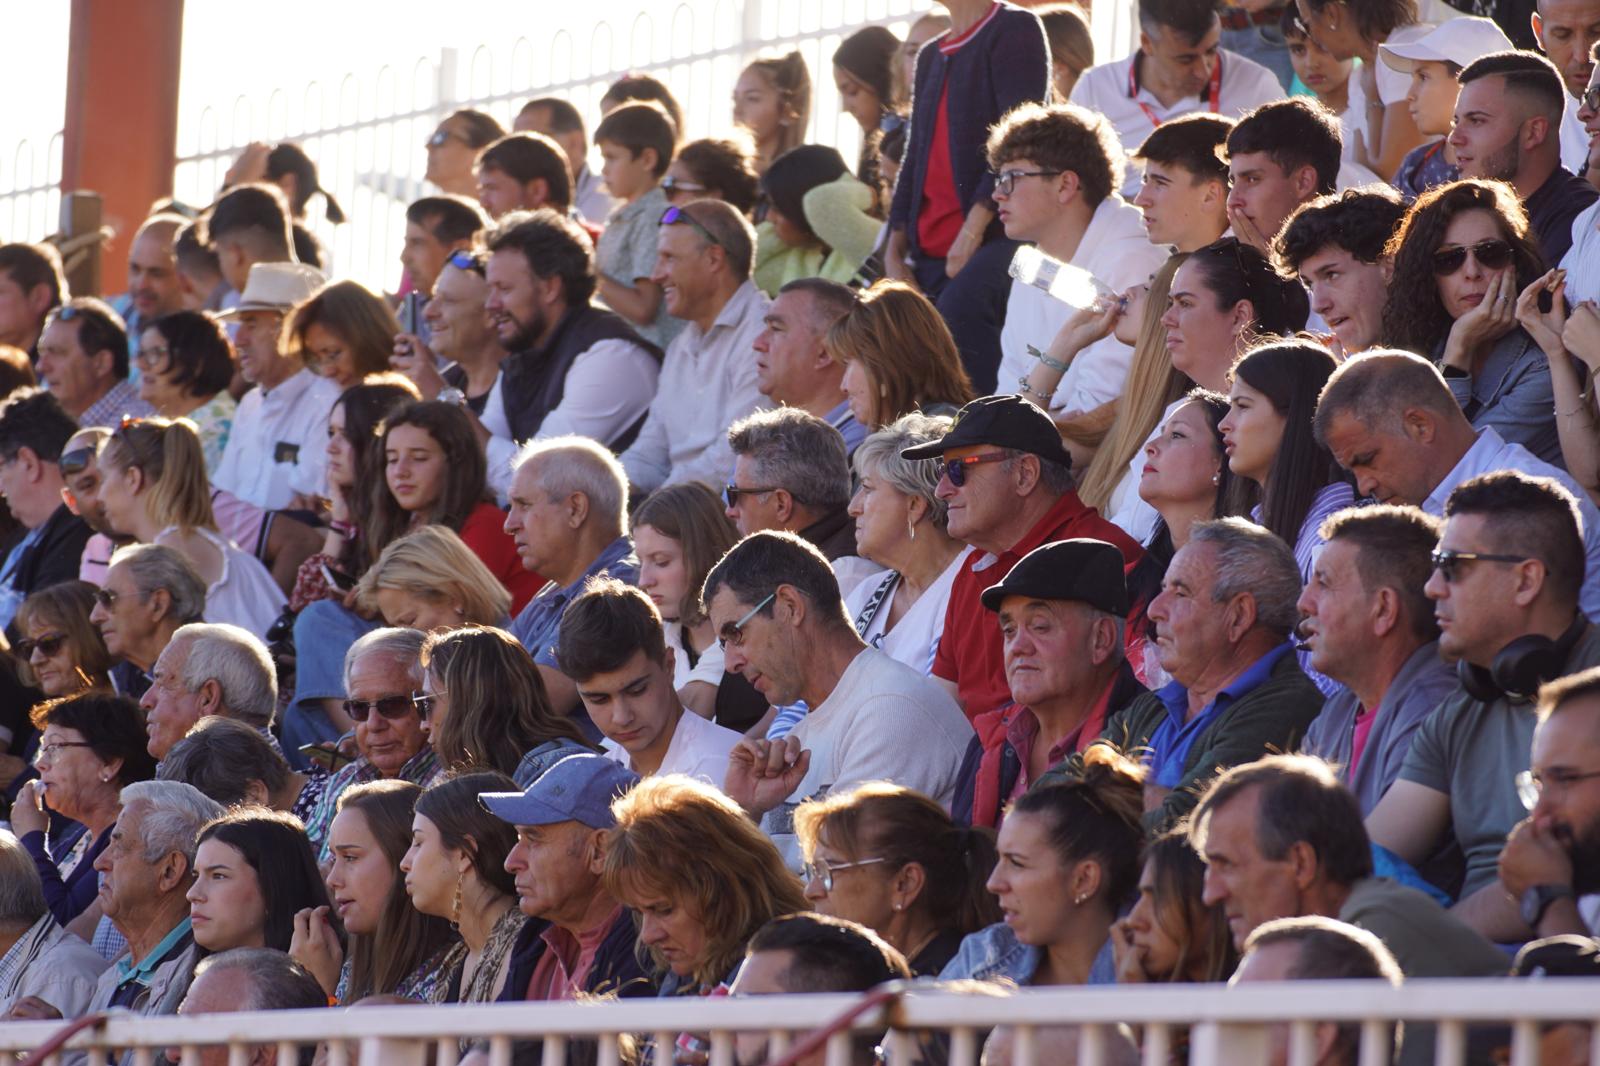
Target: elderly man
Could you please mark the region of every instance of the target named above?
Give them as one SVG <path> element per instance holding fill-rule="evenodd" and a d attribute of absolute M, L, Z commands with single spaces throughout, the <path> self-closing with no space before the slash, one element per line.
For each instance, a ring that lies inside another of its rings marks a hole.
<path fill-rule="evenodd" d="M 763 318 L 764 328 L 755 340 L 757 386 L 762 395 L 776 405 L 796 408 L 822 419 L 839 431 L 851 456 L 866 434 L 866 428 L 855 420 L 842 393 L 843 365 L 831 358 L 823 342 L 830 329 L 854 308 L 857 298 L 850 288 L 825 278 L 810 277 L 789 282 L 780 289 Z"/>
<path fill-rule="evenodd" d="M 179 273 L 174 249 L 177 233 L 189 222 L 182 215 L 166 213 L 153 215 L 145 220 L 136 232 L 128 253 L 128 285 L 126 295 L 112 304 L 126 322 L 130 354 L 137 356 L 143 329 L 163 316 L 184 309 L 183 283 Z"/>
<path fill-rule="evenodd" d="M 733 424 L 726 436 L 735 458 L 732 476 L 725 489 L 726 512 L 742 536 L 761 530 L 785 530 L 794 532 L 818 548 L 831 562 L 844 590 L 852 589 L 860 580 L 881 569 L 857 556 L 854 521 L 847 511 L 852 491 L 850 467 L 843 435 L 821 418 L 794 408 L 784 407 L 751 415 Z"/>
<path fill-rule="evenodd" d="M 10 629 L 15 612 L 27 595 L 45 587 L 75 578 L 91 531 L 86 523 L 70 511 L 63 499 L 65 484 L 61 466 L 64 451 L 77 426 L 52 393 L 39 389 L 21 389 L 0 404 L 0 492 L 9 511 L 27 532 L 0 564 L 0 627 Z M 13 629 L 9 634 L 14 641 L 19 635 Z"/>
<path fill-rule="evenodd" d="M 1319 915 L 1350 923 L 1376 935 L 1393 954 L 1405 976 L 1412 978 L 1497 976 L 1506 973 L 1507 957 L 1421 891 L 1373 876 L 1372 854 L 1356 800 L 1327 763 L 1313 757 L 1278 755 L 1235 767 L 1220 775 L 1200 801 L 1189 824 L 1194 847 L 1207 864 L 1203 901 L 1223 910 L 1236 946 L 1242 949 L 1256 928 L 1274 919 Z M 1434 1061 L 1431 1027 L 1421 1039 L 1409 1032 L 1402 1063 L 1426 1066 Z"/>
<path fill-rule="evenodd" d="M 1581 487 L 1566 472 L 1539 459 L 1522 446 L 1504 441 L 1494 429 L 1474 430 L 1438 369 L 1425 359 L 1399 350 L 1377 350 L 1346 360 L 1334 373 L 1320 395 L 1315 421 L 1316 437 L 1356 479 L 1360 493 L 1383 503 L 1409 503 L 1440 517 L 1451 492 L 1467 479 L 1495 470 L 1513 470 L 1558 481 L 1575 497 L 1581 514 L 1586 563 L 1580 602 L 1589 618 L 1600 617 L 1600 514 Z"/>
<path fill-rule="evenodd" d="M 358 758 L 332 775 L 313 815 L 306 821 L 306 833 L 321 852 L 320 861 L 329 860 L 326 837 L 341 794 L 352 785 L 382 779 L 401 779 L 426 788 L 439 777 L 442 771 L 427 738 L 415 699 L 422 689 L 421 647 L 426 634 L 411 629 L 381 628 L 362 636 L 348 650 L 344 663 L 345 712 L 354 723 Z"/>
<path fill-rule="evenodd" d="M 277 674 L 266 646 L 250 632 L 231 624 L 187 624 L 176 631 L 152 668 L 153 683 L 140 702 L 146 712 L 149 753 L 159 761 L 201 718 L 212 714 L 235 719 L 264 732 L 270 729 L 277 706 Z"/>
<path fill-rule="evenodd" d="M 1499 880 L 1510 898 L 1518 900 L 1522 919 L 1542 938 L 1570 934 L 1591 936 L 1600 931 L 1588 925 L 1579 911 L 1578 898 L 1600 892 L 1600 792 L 1591 782 L 1600 767 L 1600 669 L 1590 669 L 1545 685 L 1540 691 L 1529 773 L 1518 781 L 1519 794 L 1531 813 L 1510 832 L 1498 863 Z"/>
<path fill-rule="evenodd" d="M 225 809 L 189 785 L 165 780 L 133 783 L 121 790 L 122 809 L 109 843 L 94 863 L 101 876 L 99 899 L 104 914 L 128 941 L 128 950 L 101 976 L 90 1010 L 125 1008 L 139 1014 L 154 1015 L 174 1013 L 188 988 L 201 951 L 192 938 L 186 895 L 195 880 L 194 860 L 198 830 Z M 124 1059 L 125 1066 L 133 1061 L 131 1051 Z"/>
<path fill-rule="evenodd" d="M 263 948 L 237 948 L 206 957 L 195 967 L 194 978 L 177 1012 L 186 1017 L 216 1013 L 319 1009 L 329 1006 L 327 995 L 312 975 L 284 952 Z M 251 1066 L 277 1066 L 280 1062 L 277 1044 L 247 1046 Z M 213 1045 L 199 1049 L 199 1066 L 223 1066 L 232 1061 L 227 1045 Z M 314 1041 L 301 1047 L 293 1060 L 294 1066 L 311 1066 L 318 1048 Z M 169 1063 L 177 1064 L 183 1061 L 180 1048 L 169 1048 L 165 1057 Z"/>
<path fill-rule="evenodd" d="M 631 583 L 637 582 L 638 563 L 625 527 L 629 488 L 622 467 L 611 453 L 593 440 L 571 435 L 532 442 L 518 455 L 504 530 L 513 537 L 524 568 L 548 577 L 548 583 L 531 599 L 512 623 L 511 631 L 535 659 L 557 714 L 568 714 L 579 705 L 575 684 L 559 671 L 554 652 L 562 613 L 590 577 L 609 576 Z"/>
<path fill-rule="evenodd" d="M 655 995 L 654 982 L 644 973 L 634 952 L 635 932 L 634 915 L 603 890 L 598 873 L 605 833 L 615 825 L 610 803 L 635 785 L 639 777 L 613 760 L 588 752 L 564 757 L 520 793 L 483 793 L 478 799 L 486 810 L 516 828 L 517 842 L 505 859 L 505 869 L 514 876 L 520 910 L 535 920 L 525 924 L 512 953 L 500 1000 L 575 1000 L 582 996 L 612 990 L 625 997 Z"/>
<path fill-rule="evenodd" d="M 188 559 L 170 547 L 152 544 L 135 544 L 115 551 L 103 585 L 96 593 L 96 602 L 89 619 L 98 627 L 112 657 L 121 660 L 110 674 L 117 692 L 137 699 L 143 697 L 152 684 L 150 671 L 178 628 L 203 619 L 207 587 Z"/>
<path fill-rule="evenodd" d="M 1127 569 L 1144 555 L 1138 544 L 1079 500 L 1071 472 L 1071 461 L 1053 422 L 1040 408 L 1017 395 L 980 397 L 961 408 L 951 432 L 941 439 L 902 451 L 903 459 L 939 459 L 943 470 L 935 495 L 947 502 L 949 535 L 976 548 L 964 561 L 951 589 L 943 633 L 931 671 L 959 701 L 969 719 L 1010 703 L 1000 629 L 980 608 L 981 592 L 1002 580 L 1021 557 L 1044 543 L 1073 538 L 1093 538 L 1112 544 L 1121 552 Z"/>
<path fill-rule="evenodd" d="M 153 414 L 153 409 L 139 397 L 137 387 L 128 380 L 130 363 L 128 339 L 124 323 L 108 305 L 90 296 L 68 301 L 51 313 L 38 343 L 37 376 L 73 418 L 82 426 L 116 427 L 124 416 L 142 417 Z"/>
<path fill-rule="evenodd" d="M 1291 750 L 1322 707 L 1322 695 L 1298 664 L 1290 637 L 1298 618 L 1295 603 L 1300 591 L 1299 569 L 1288 545 L 1260 526 L 1236 517 L 1194 524 L 1189 542 L 1176 553 L 1148 610 L 1160 665 L 1174 679 L 1160 690 L 1141 696 L 1108 722 L 1104 735 L 1127 751 L 1144 750 L 1151 770 L 1146 786 L 1146 826 L 1153 831 L 1175 823 L 1192 809 L 1204 784 L 1219 771 L 1275 750 Z"/>
<path fill-rule="evenodd" d="M 662 218 L 653 282 L 662 287 L 666 312 L 689 323 L 670 343 L 664 358 L 656 396 L 637 438 L 621 457 L 631 484 L 643 491 L 692 479 L 715 485 L 724 484 L 734 465 L 724 434 L 729 425 L 763 405 L 752 346 L 763 327 L 768 301 L 750 278 L 754 263 L 755 234 L 745 217 L 722 201 L 703 200 L 668 210 Z"/>
<path fill-rule="evenodd" d="M 1439 658 L 1438 625 L 1424 587 L 1431 573 L 1430 555 L 1438 539 L 1439 522 L 1416 508 L 1385 505 L 1342 510 L 1325 521 L 1318 532 L 1325 543 L 1298 603 L 1301 634 L 1311 653 L 1311 668 L 1342 684 L 1307 731 L 1301 750 L 1336 763 L 1341 780 L 1356 794 L 1363 816 L 1373 809 L 1398 775 L 1416 728 L 1456 686 L 1455 670 Z"/>
<path fill-rule="evenodd" d="M 761 823 L 796 871 L 801 865 L 792 822 L 794 809 L 804 798 L 845 790 L 869 780 L 887 779 L 917 790 L 947 806 L 953 797 L 959 765 L 973 732 L 950 697 L 933 680 L 863 643 L 845 612 L 835 575 L 819 551 L 792 533 L 765 531 L 746 537 L 718 562 L 706 579 L 703 595 L 706 612 L 725 649 L 727 670 L 740 673 L 775 707 L 804 700 L 810 712 L 780 741 L 748 737 L 733 749 L 724 791 Z"/>
<path fill-rule="evenodd" d="M 81 939 L 65 930 L 50 913 L 33 859 L 11 832 L 0 832 L 0 930 L 0 1019 L 78 1018 L 86 1011 L 107 961 Z"/>
<path fill-rule="evenodd" d="M 1124 654 L 1123 633 L 1129 605 L 1120 552 L 1110 544 L 1089 538 L 1047 544 L 1025 555 L 1001 582 L 982 593 L 982 606 L 998 615 L 1012 704 L 974 719 L 977 736 L 970 742 L 953 811 L 971 824 L 997 828 L 1004 808 L 1050 768 L 1099 738 L 1108 718 L 1146 691 L 1134 676 Z"/>
<path fill-rule="evenodd" d="M 1531 700 L 1542 683 L 1600 663 L 1600 636 L 1576 609 L 1585 566 L 1576 503 L 1571 494 L 1551 480 L 1503 471 L 1468 480 L 1451 494 L 1427 589 L 1442 631 L 1439 648 L 1446 659 L 1459 662 L 1460 685 L 1418 729 L 1395 784 L 1366 819 L 1373 840 L 1416 867 L 1453 843 L 1465 858 L 1465 875 L 1454 910 L 1464 922 L 1492 940 L 1512 943 L 1532 935 L 1496 878 L 1496 864 L 1506 837 L 1525 813 L 1515 778 L 1527 770 L 1536 716 Z M 1457 870 L 1432 872 L 1453 888 Z"/>

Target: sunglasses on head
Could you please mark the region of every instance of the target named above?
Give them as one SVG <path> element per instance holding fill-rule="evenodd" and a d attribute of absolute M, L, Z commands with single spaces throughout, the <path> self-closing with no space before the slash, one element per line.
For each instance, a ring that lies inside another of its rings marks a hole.
<path fill-rule="evenodd" d="M 1475 244 L 1437 251 L 1432 258 L 1433 271 L 1438 276 L 1450 276 L 1461 270 L 1470 254 L 1481 267 L 1490 270 L 1498 270 L 1508 266 L 1512 261 L 1515 252 L 1509 243 L 1500 239 L 1490 239 Z"/>
<path fill-rule="evenodd" d="M 723 247 L 722 242 L 708 229 L 684 209 L 677 206 L 669 206 L 661 216 L 659 224 L 663 226 L 669 225 L 684 224 L 691 226 L 703 236 L 708 242 L 719 247 Z"/>
<path fill-rule="evenodd" d="M 402 695 L 387 696 L 374 700 L 345 699 L 342 705 L 345 712 L 355 722 L 365 722 L 374 709 L 382 717 L 389 720 L 398 720 L 420 711 L 417 702 L 418 692 Z"/>
<path fill-rule="evenodd" d="M 451 254 L 447 260 L 448 265 L 464 271 L 470 271 L 481 276 L 485 276 L 486 268 L 484 258 L 481 253 L 463 250 L 457 250 Z"/>
<path fill-rule="evenodd" d="M 53 658 L 59 651 L 67 639 L 65 634 L 53 634 L 34 639 L 26 639 L 20 640 L 12 647 L 17 658 L 23 662 L 29 661 L 37 648 L 46 658 Z"/>

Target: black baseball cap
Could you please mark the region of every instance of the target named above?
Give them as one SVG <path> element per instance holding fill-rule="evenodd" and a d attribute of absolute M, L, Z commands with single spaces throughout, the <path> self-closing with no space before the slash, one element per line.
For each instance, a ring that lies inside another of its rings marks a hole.
<path fill-rule="evenodd" d="M 911 460 L 937 458 L 950 449 L 976 445 L 991 445 L 1038 456 L 1042 459 L 1070 468 L 1072 461 L 1054 423 L 1042 409 L 1020 396 L 1012 394 L 981 397 L 968 403 L 960 409 L 949 432 L 942 438 L 903 450 L 900 457 Z"/>
<path fill-rule="evenodd" d="M 1079 601 L 1099 610 L 1122 617 L 1129 613 L 1129 600 L 1124 573 L 1124 559 L 1119 549 L 1109 543 L 1095 539 L 1079 538 L 1048 543 L 1033 550 L 1016 563 L 1004 579 L 981 594 L 981 602 L 987 610 L 999 612 L 1002 601 L 1009 596 L 1022 596 L 1043 600 Z"/>

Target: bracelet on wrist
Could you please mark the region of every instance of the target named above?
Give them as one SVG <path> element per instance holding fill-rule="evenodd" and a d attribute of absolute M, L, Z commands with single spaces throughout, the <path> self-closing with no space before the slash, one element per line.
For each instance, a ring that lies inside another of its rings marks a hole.
<path fill-rule="evenodd" d="M 1019 395 L 1033 398 L 1041 407 L 1046 405 L 1049 397 L 1032 387 L 1027 376 L 1019 377 Z"/>
<path fill-rule="evenodd" d="M 328 523 L 329 529 L 333 532 L 346 539 L 353 539 L 357 533 L 357 526 L 352 522 L 330 519 Z"/>
<path fill-rule="evenodd" d="M 1069 368 L 1068 363 L 1050 357 L 1047 353 L 1032 345 L 1025 345 L 1028 353 L 1037 359 L 1046 367 L 1059 373 L 1066 373 Z"/>

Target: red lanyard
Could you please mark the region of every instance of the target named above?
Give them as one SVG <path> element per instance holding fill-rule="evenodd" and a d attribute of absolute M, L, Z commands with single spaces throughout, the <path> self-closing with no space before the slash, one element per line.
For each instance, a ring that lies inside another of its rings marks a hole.
<path fill-rule="evenodd" d="M 1151 107 L 1136 96 L 1139 90 L 1136 72 L 1139 58 L 1136 54 L 1129 68 L 1129 95 L 1151 121 L 1153 126 L 1159 126 L 1162 121 Z M 1210 76 L 1206 92 L 1208 100 L 1208 111 L 1219 114 L 1220 84 L 1223 58 L 1219 55 Z"/>

